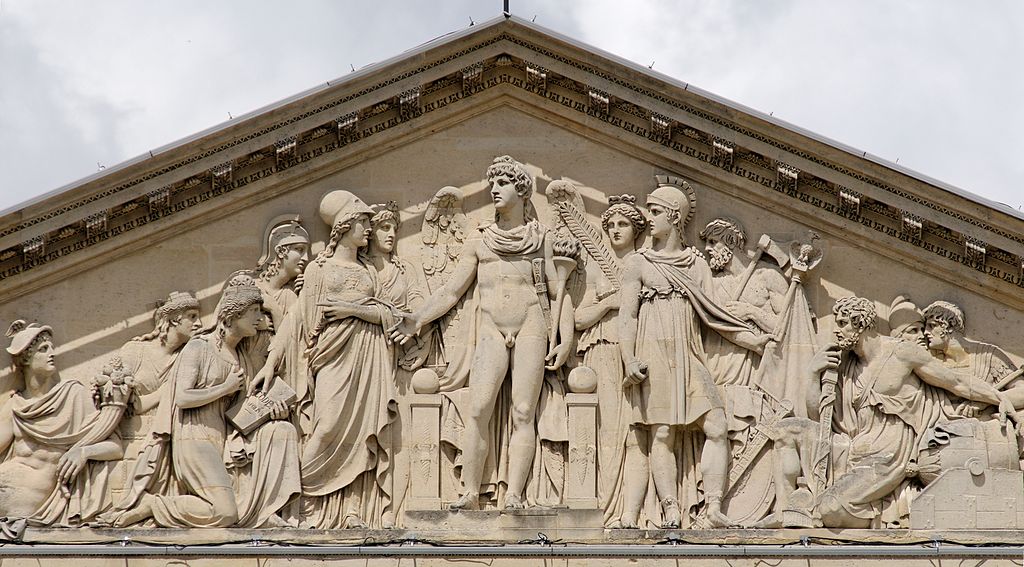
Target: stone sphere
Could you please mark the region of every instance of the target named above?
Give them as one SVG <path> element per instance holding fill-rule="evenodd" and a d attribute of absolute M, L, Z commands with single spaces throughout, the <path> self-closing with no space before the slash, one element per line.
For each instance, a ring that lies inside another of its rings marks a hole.
<path fill-rule="evenodd" d="M 570 392 L 575 393 L 591 393 L 595 392 L 597 388 L 598 378 L 597 373 L 589 367 L 585 366 L 579 366 L 570 371 L 568 378 L 568 384 Z"/>
<path fill-rule="evenodd" d="M 420 394 L 433 394 L 438 392 L 440 387 L 438 374 L 433 369 L 427 368 L 422 368 L 414 372 L 411 380 L 411 384 L 414 392 Z"/>

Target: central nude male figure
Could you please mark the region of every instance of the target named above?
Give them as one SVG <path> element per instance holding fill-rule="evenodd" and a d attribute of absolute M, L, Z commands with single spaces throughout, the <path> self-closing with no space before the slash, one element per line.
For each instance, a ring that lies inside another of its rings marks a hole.
<path fill-rule="evenodd" d="M 538 220 L 529 199 L 533 190 L 533 181 L 522 165 L 506 155 L 495 159 L 486 174 L 495 208 L 495 220 L 467 241 L 452 277 L 417 310 L 397 326 L 392 337 L 404 342 L 426 325 L 447 313 L 476 281 L 479 300 L 477 339 L 469 381 L 470 401 L 465 414 L 463 482 L 463 495 L 450 505 L 451 509 L 476 509 L 479 505 L 479 493 L 488 446 L 485 436 L 498 394 L 510 370 L 512 430 L 510 441 L 508 483 L 505 508 L 525 507 L 523 492 L 534 456 L 536 440 L 535 417 L 546 368 L 553 371 L 563 365 L 570 353 L 574 324 L 572 302 L 566 300 L 558 313 L 550 314 L 550 304 L 563 282 L 556 281 L 552 255 L 552 235 Z M 555 346 L 549 351 L 550 332 L 556 334 Z"/>

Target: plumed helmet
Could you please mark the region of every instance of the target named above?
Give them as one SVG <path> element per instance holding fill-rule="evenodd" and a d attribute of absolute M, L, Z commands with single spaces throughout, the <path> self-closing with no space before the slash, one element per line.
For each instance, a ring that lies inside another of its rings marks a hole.
<path fill-rule="evenodd" d="M 275 218 L 269 223 L 263 239 L 263 247 L 257 266 L 263 267 L 275 258 L 277 247 L 293 244 L 309 244 L 310 240 L 308 233 L 301 223 L 301 216 L 293 215 L 283 215 Z"/>

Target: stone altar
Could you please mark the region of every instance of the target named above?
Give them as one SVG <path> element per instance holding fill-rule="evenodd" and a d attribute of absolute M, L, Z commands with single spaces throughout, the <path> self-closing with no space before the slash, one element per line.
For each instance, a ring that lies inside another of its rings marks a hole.
<path fill-rule="evenodd" d="M 167 542 L 403 540 L 515 542 L 538 535 L 594 544 L 639 544 L 686 532 L 702 542 L 786 542 L 802 533 L 895 543 L 970 528 L 960 541 L 1012 541 L 1024 515 L 1018 411 L 1023 410 L 1021 252 L 1024 219 L 630 66 L 513 19 L 495 21 L 225 127 L 0 218 L 0 321 L 10 326 L 0 419 L 0 515 L 6 540 L 62 543 L 117 540 Z"/>

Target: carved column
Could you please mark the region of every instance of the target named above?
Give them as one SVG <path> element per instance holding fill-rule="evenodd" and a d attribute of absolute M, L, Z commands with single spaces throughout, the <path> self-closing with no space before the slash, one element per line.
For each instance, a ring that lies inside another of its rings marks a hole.
<path fill-rule="evenodd" d="M 597 482 L 597 415 L 598 399 L 595 393 L 573 393 L 565 395 L 568 408 L 569 450 L 569 459 L 566 476 L 566 503 L 570 509 L 598 509 Z"/>
<path fill-rule="evenodd" d="M 402 442 L 407 443 L 411 462 L 411 475 L 410 490 L 406 506 L 407 510 L 441 510 L 440 442 L 441 394 L 410 394 L 409 398 L 411 419 L 411 427 Z"/>

